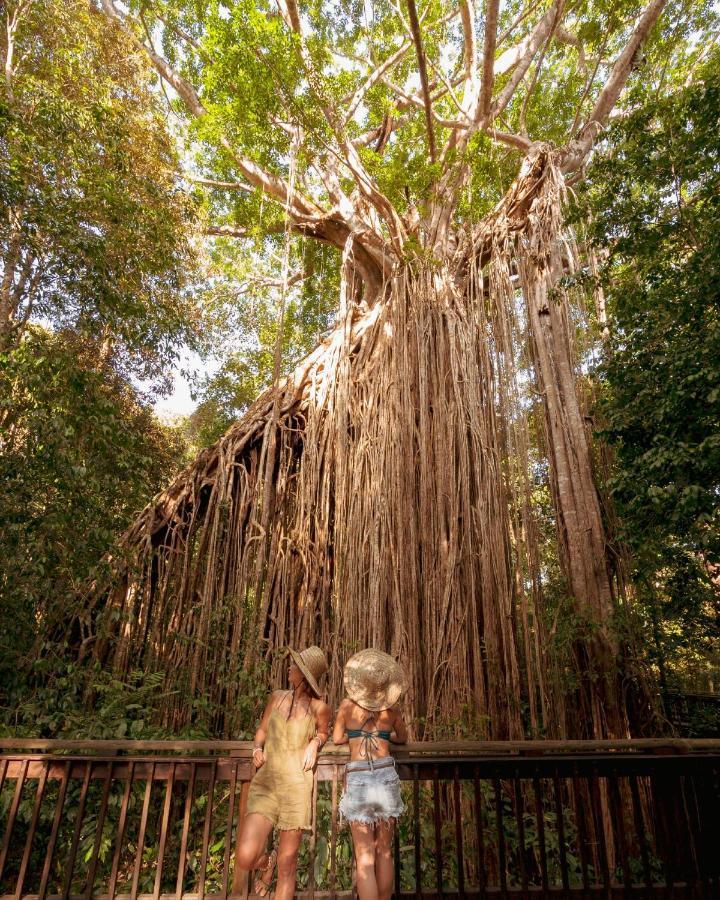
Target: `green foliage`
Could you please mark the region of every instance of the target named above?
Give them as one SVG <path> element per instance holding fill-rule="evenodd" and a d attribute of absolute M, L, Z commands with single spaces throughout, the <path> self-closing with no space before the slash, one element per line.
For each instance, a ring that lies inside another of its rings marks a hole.
<path fill-rule="evenodd" d="M 271 252 L 268 238 L 250 259 L 238 257 L 227 241 L 217 241 L 208 257 L 212 283 L 205 296 L 206 318 L 213 330 L 211 342 L 221 361 L 218 371 L 204 379 L 198 389 L 198 405 L 188 418 L 188 435 L 198 447 L 210 446 L 242 415 L 256 398 L 272 381 L 275 349 L 278 336 L 281 286 L 278 271 L 280 267 L 275 252 L 267 262 L 262 254 Z M 304 276 L 301 282 L 291 287 L 286 300 L 281 345 L 281 375 L 289 372 L 301 358 L 308 354 L 330 327 L 339 289 L 339 265 L 334 251 L 313 242 L 302 242 L 295 246 L 291 261 L 291 270 Z"/>
<path fill-rule="evenodd" d="M 608 258 L 602 275 L 611 316 L 611 338 L 603 369 L 605 434 L 615 449 L 618 464 L 610 485 L 620 513 L 623 538 L 633 551 L 637 589 L 645 608 L 657 663 L 673 669 L 679 678 L 701 669 L 718 674 L 720 626 L 720 523 L 718 500 L 720 485 L 720 236 L 717 226 L 720 210 L 720 57 L 715 53 L 693 84 L 660 96 L 635 96 L 641 107 L 609 129 L 606 153 L 594 163 L 581 202 L 582 216 L 589 212 L 593 218 L 592 237 Z"/>
<path fill-rule="evenodd" d="M 116 538 L 133 517 L 184 461 L 185 443 L 178 431 L 158 423 L 149 407 L 141 403 L 131 385 L 100 357 L 99 348 L 70 332 L 53 334 L 33 326 L 16 349 L 0 354 L 0 589 L 3 623 L 0 669 L 7 679 L 20 670 L 38 632 L 62 628 L 74 611 L 67 607 L 67 598 L 82 596 L 85 585 Z"/>
<path fill-rule="evenodd" d="M 28 317 L 111 342 L 116 356 L 143 378 L 158 378 L 183 343 L 192 341 L 197 319 L 194 300 L 187 290 L 192 269 L 188 233 L 192 206 L 176 184 L 177 156 L 162 116 L 146 61 L 120 32 L 108 28 L 105 19 L 80 0 L 25 3 L 14 37 L 15 69 L 0 92 L 0 254 L 5 275 L 13 278 L 13 290 L 4 280 L 0 302 L 0 344 L 7 347 L 17 343 Z"/>

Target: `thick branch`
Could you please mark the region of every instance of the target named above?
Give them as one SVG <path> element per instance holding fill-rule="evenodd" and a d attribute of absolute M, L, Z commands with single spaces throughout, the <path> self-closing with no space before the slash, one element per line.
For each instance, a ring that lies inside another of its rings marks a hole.
<path fill-rule="evenodd" d="M 480 117 L 485 118 L 489 113 L 494 83 L 495 67 L 495 57 L 499 4 L 499 0 L 487 0 L 486 9 L 482 76 L 481 89 L 478 112 Z"/>
<path fill-rule="evenodd" d="M 476 78 L 477 64 L 477 57 L 476 40 L 474 20 L 474 9 L 472 0 L 460 0 L 460 10 L 463 35 L 463 60 L 466 80 L 468 84 L 473 84 Z"/>
<path fill-rule="evenodd" d="M 525 51 L 508 82 L 498 96 L 492 106 L 490 113 L 491 119 L 495 119 L 504 111 L 527 72 L 540 47 L 547 41 L 560 21 L 565 0 L 556 0 L 538 23 L 531 34 Z"/>
<path fill-rule="evenodd" d="M 665 5 L 668 0 L 651 0 L 644 10 L 633 33 L 613 66 L 610 76 L 598 98 L 588 121 L 580 132 L 577 139 L 569 145 L 562 171 L 569 173 L 580 167 L 592 148 L 598 132 L 606 121 L 617 101 L 629 77 L 636 54 L 649 35 L 657 21 Z"/>
<path fill-rule="evenodd" d="M 527 153 L 531 148 L 533 143 L 529 138 L 519 135 L 502 131 L 492 128 L 487 128 L 486 133 L 494 140 L 515 148 Z"/>
<path fill-rule="evenodd" d="M 401 253 L 403 244 L 406 237 L 404 227 L 393 205 L 385 196 L 367 171 L 353 143 L 348 139 L 341 116 L 324 95 L 321 75 L 315 67 L 304 36 L 295 0 L 278 0 L 281 13 L 285 21 L 299 36 L 299 54 L 311 87 L 318 101 L 323 114 L 334 135 L 337 145 L 337 151 L 353 177 L 361 194 L 387 226 L 392 244 L 397 253 Z M 383 241 L 382 235 L 375 225 L 364 222 L 363 226 L 367 237 L 372 232 L 374 237 L 373 243 L 379 246 Z M 355 235 L 359 235 L 359 229 L 345 218 L 345 223 Z M 353 220 L 357 220 L 357 211 L 354 211 Z"/>
<path fill-rule="evenodd" d="M 436 155 L 435 141 L 432 115 L 432 103 L 428 81 L 427 70 L 420 29 L 420 25 L 414 0 L 406 0 L 409 14 L 411 29 L 417 57 L 422 91 L 424 99 L 429 152 L 431 161 L 435 163 Z"/>
<path fill-rule="evenodd" d="M 597 101 L 586 127 L 604 123 L 616 103 L 632 69 L 633 61 L 641 45 L 645 42 L 665 5 L 668 0 L 651 0 L 642 15 L 634 32 L 623 51 L 616 61 L 610 76 Z"/>
<path fill-rule="evenodd" d="M 583 45 L 579 38 L 561 26 L 558 26 L 555 31 L 555 40 L 573 47 L 577 50 L 578 54 L 580 67 L 584 70 L 586 69 L 586 60 Z"/>

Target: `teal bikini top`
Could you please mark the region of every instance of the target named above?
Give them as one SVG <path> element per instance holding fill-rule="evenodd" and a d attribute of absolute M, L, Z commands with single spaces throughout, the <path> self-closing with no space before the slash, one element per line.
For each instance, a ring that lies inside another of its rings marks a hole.
<path fill-rule="evenodd" d="M 380 738 L 389 742 L 391 738 L 391 732 L 379 730 L 380 731 L 367 731 L 360 729 L 347 729 L 347 735 L 349 738 L 372 737 Z"/>
<path fill-rule="evenodd" d="M 381 739 L 389 742 L 391 738 L 391 732 L 382 730 L 369 731 L 364 729 L 364 726 L 375 717 L 370 714 L 359 729 L 353 729 L 347 728 L 346 731 L 348 738 L 361 738 L 363 742 L 360 755 L 366 759 L 370 759 L 372 751 L 379 749 L 376 739 Z"/>

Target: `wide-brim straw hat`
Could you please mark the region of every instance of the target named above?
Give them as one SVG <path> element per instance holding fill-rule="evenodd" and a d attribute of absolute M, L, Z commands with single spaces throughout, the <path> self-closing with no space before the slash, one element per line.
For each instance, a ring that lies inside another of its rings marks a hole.
<path fill-rule="evenodd" d="M 378 711 L 392 707 L 400 698 L 407 688 L 406 676 L 400 665 L 388 654 L 382 651 L 370 648 L 354 654 L 346 664 L 344 671 L 344 683 L 347 696 L 360 706 L 370 711 Z"/>
<path fill-rule="evenodd" d="M 293 661 L 299 668 L 313 692 L 319 697 L 322 693 L 318 683 L 322 677 L 328 670 L 328 663 L 325 654 L 321 648 L 314 645 L 300 652 L 290 647 L 287 648 L 290 655 Z"/>

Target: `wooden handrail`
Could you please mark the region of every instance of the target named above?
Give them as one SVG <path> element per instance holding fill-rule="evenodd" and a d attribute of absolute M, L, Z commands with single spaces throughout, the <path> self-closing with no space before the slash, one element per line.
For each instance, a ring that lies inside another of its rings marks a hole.
<path fill-rule="evenodd" d="M 570 753 L 617 752 L 668 753 L 720 753 L 720 739 L 653 738 L 620 740 L 553 740 L 413 742 L 393 747 L 393 755 L 398 759 L 454 755 L 536 755 Z M 230 753 L 235 757 L 251 757 L 253 744 L 248 741 L 199 740 L 76 740 L 15 737 L 0 739 L 0 752 L 15 752 L 31 750 L 43 752 L 92 751 L 100 753 L 141 752 L 145 751 L 198 753 L 215 752 Z M 335 746 L 329 742 L 321 752 L 322 757 L 345 758 L 348 753 L 347 745 Z"/>

